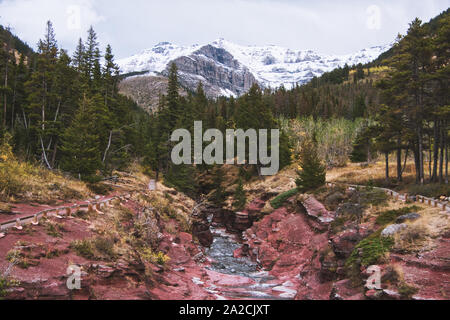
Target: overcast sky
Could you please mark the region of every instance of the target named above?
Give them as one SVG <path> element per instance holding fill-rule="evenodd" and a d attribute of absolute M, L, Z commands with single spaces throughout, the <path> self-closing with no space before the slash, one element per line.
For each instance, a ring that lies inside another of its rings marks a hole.
<path fill-rule="evenodd" d="M 179 45 L 202 44 L 221 38 L 244 45 L 277 45 L 295 49 L 309 49 L 328 54 L 338 54 L 351 53 L 363 48 L 392 42 L 398 33 L 404 33 L 415 16 L 427 21 L 449 7 L 450 0 L 350 0 L 346 1 L 318 0 L 313 1 L 299 0 L 129 0 L 125 1 L 111 0 L 0 0 L 0 24 L 11 27 L 14 33 L 34 47 L 38 40 L 44 34 L 45 22 L 49 19 L 53 21 L 59 43 L 64 48 L 72 52 L 77 40 L 81 36 L 85 38 L 86 31 L 92 24 L 98 34 L 102 47 L 111 44 L 118 59 L 137 53 L 162 41 L 168 41 Z"/>

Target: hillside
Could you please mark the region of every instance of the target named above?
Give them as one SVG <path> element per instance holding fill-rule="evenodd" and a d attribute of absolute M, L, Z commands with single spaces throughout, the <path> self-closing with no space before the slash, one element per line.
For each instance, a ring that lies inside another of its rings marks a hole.
<path fill-rule="evenodd" d="M 9 30 L 4 27 L 0 25 L 0 42 L 8 45 L 19 53 L 29 57 L 30 56 L 34 53 L 33 49 L 27 44 L 20 39 L 20 38 L 13 34 Z"/>

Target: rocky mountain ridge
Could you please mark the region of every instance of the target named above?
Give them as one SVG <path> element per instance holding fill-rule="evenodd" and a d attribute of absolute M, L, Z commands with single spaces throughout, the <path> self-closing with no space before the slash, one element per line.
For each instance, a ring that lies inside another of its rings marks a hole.
<path fill-rule="evenodd" d="M 346 64 L 350 66 L 371 61 L 390 48 L 390 45 L 373 47 L 353 54 L 343 55 L 328 55 L 320 54 L 310 50 L 293 50 L 276 46 L 241 46 L 223 39 L 219 39 L 209 44 L 203 45 L 179 46 L 166 42 L 162 42 L 151 48 L 131 57 L 119 60 L 118 63 L 123 74 L 146 71 L 146 76 L 136 76 L 146 83 L 151 77 L 167 75 L 169 65 L 174 61 L 180 70 L 180 83 L 189 90 L 195 90 L 198 82 L 202 82 L 209 97 L 228 96 L 239 96 L 247 91 L 250 86 L 256 82 L 263 87 L 272 88 L 283 86 L 287 88 L 306 83 L 316 76 L 320 76 L 324 73 Z"/>

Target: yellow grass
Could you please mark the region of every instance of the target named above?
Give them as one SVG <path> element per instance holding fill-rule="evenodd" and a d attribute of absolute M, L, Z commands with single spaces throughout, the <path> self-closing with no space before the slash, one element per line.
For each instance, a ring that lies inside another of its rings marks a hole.
<path fill-rule="evenodd" d="M 395 237 L 395 242 L 394 249 L 397 250 L 409 252 L 421 252 L 430 250 L 436 247 L 437 241 L 442 235 L 450 230 L 450 216 L 446 214 L 442 214 L 439 209 L 434 208 L 422 207 L 423 211 L 419 211 L 422 217 L 415 221 L 407 223 L 408 227 L 400 232 Z"/>
<path fill-rule="evenodd" d="M 333 168 L 327 172 L 327 181 L 332 182 L 336 182 L 365 185 L 371 181 L 384 180 L 385 178 L 385 163 L 381 161 L 376 162 L 368 165 L 351 163 L 344 167 L 340 168 Z M 415 168 L 413 162 L 408 162 L 405 170 L 403 176 L 405 180 L 415 179 Z M 390 163 L 390 177 L 395 178 L 397 174 L 397 169 L 395 163 Z"/>
<path fill-rule="evenodd" d="M 65 177 L 57 172 L 53 172 L 41 167 L 24 162 L 20 162 L 14 159 L 9 159 L 5 161 L 0 161 L 0 201 L 13 202 L 19 200 L 35 201 L 44 203 L 56 200 L 61 200 L 78 199 L 88 197 L 90 193 L 88 188 L 83 182 Z"/>
<path fill-rule="evenodd" d="M 441 196 L 450 196 L 450 185 L 430 184 L 426 184 L 423 186 L 417 186 L 415 182 L 415 166 L 413 161 L 408 161 L 403 174 L 403 182 L 401 183 L 396 182 L 397 172 L 396 162 L 391 161 L 389 171 L 390 180 L 387 184 L 385 177 L 385 164 L 382 160 L 368 165 L 364 164 L 349 164 L 342 168 L 333 168 L 327 172 L 327 181 L 331 182 L 352 184 L 361 185 L 370 185 L 389 188 L 401 193 L 406 193 L 414 195 L 420 195 L 437 198 Z"/>

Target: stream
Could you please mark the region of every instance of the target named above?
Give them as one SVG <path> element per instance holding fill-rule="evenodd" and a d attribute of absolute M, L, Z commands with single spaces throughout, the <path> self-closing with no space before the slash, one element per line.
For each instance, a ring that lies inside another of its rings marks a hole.
<path fill-rule="evenodd" d="M 218 298 L 229 299 L 269 300 L 290 300 L 294 298 L 296 291 L 289 288 L 278 279 L 272 276 L 266 271 L 261 271 L 257 264 L 248 258 L 234 258 L 234 251 L 242 246 L 242 242 L 239 238 L 239 236 L 228 233 L 225 228 L 215 225 L 211 229 L 214 237 L 214 241 L 211 247 L 206 250 L 206 255 L 214 261 L 209 269 L 222 274 L 238 276 L 248 278 L 254 281 L 254 284 L 239 286 L 218 288 L 217 287 L 209 288 L 211 292 L 216 294 Z"/>

